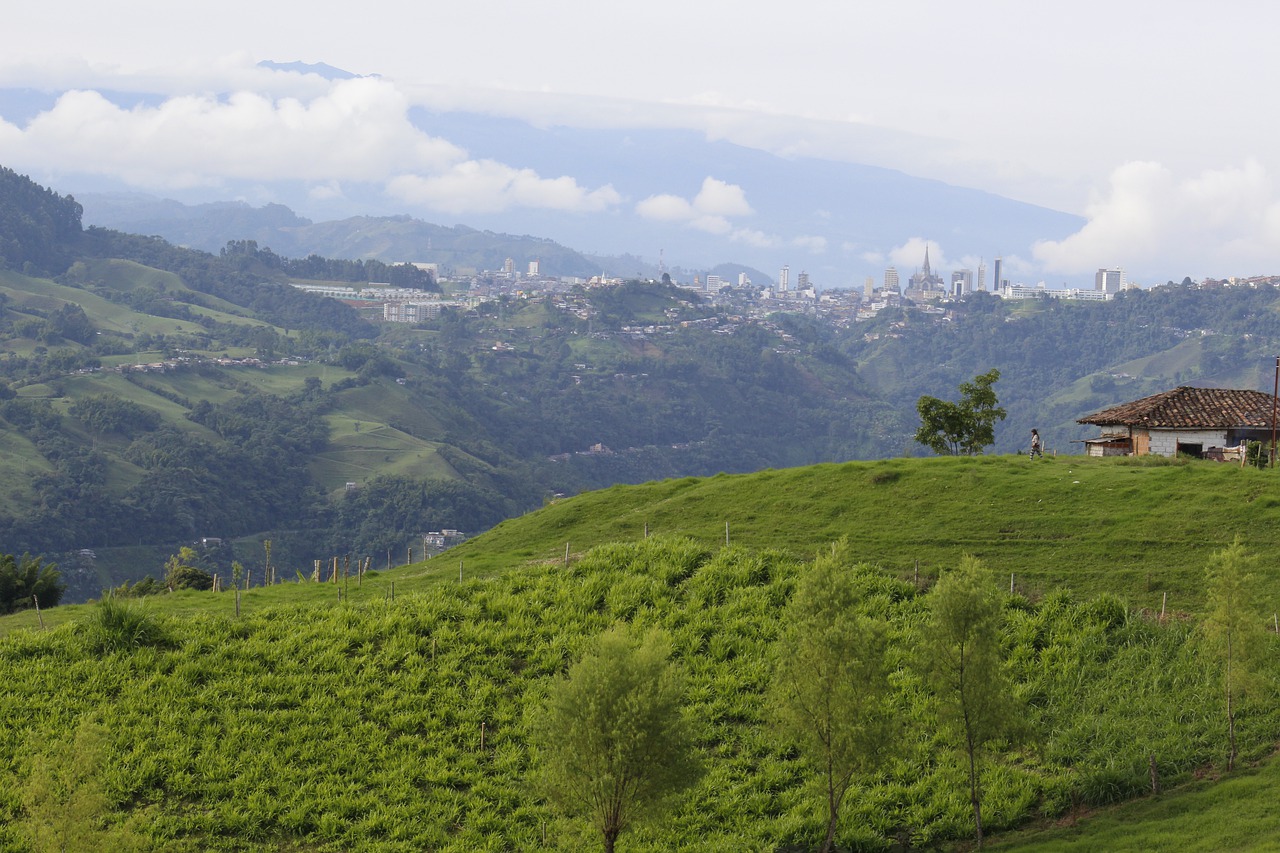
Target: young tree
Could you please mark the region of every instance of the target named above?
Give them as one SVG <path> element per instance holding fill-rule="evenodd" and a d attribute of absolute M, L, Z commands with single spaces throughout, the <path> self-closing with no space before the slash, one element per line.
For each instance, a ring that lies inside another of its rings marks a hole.
<path fill-rule="evenodd" d="M 824 782 L 828 820 L 822 853 L 833 849 L 840 808 L 856 774 L 872 772 L 892 753 L 895 738 L 886 660 L 888 626 L 859 613 L 859 596 L 847 558 L 847 541 L 843 540 L 818 557 L 802 577 L 785 614 L 785 632 L 777 644 L 775 677 L 771 687 L 771 708 L 782 731 L 799 742 L 807 759 L 818 769 Z"/>
<path fill-rule="evenodd" d="M 926 395 L 919 398 L 916 406 L 921 418 L 921 424 L 914 439 L 940 455 L 977 455 L 994 442 L 994 423 L 1007 417 L 1005 410 L 998 406 L 998 400 L 992 386 L 1000 377 L 999 369 L 993 369 L 959 386 L 962 400 L 954 403 Z"/>
<path fill-rule="evenodd" d="M 181 546 L 177 555 L 171 555 L 165 564 L 165 584 L 171 591 L 184 588 L 203 590 L 211 589 L 213 584 L 212 575 L 195 565 L 200 556 L 190 546 Z"/>
<path fill-rule="evenodd" d="M 969 787 L 979 848 L 982 844 L 980 753 L 984 745 L 1012 730 L 1016 705 L 1002 672 L 1000 637 L 1002 606 L 994 580 L 976 558 L 965 556 L 956 570 L 943 574 L 931 595 L 931 617 L 922 646 L 925 674 L 938 700 L 942 725 L 957 736 L 968 763 Z"/>
<path fill-rule="evenodd" d="M 1207 567 L 1208 614 L 1203 626 L 1212 651 L 1223 668 L 1224 695 L 1228 734 L 1228 751 L 1227 770 L 1232 771 L 1237 755 L 1235 720 L 1239 705 L 1255 679 L 1258 660 L 1264 638 L 1263 621 L 1253 598 L 1254 578 L 1250 570 L 1256 561 L 1255 557 L 1247 553 L 1238 536 L 1229 547 L 1214 554 Z"/>
<path fill-rule="evenodd" d="M 569 814 L 586 817 L 601 832 L 605 851 L 613 853 L 619 833 L 637 821 L 657 814 L 672 796 L 693 785 L 701 771 L 694 756 L 692 732 L 682 712 L 683 684 L 669 657 L 668 644 L 655 632 L 637 642 L 624 625 L 603 633 L 592 650 L 552 687 L 546 706 L 533 723 L 533 737 L 541 762 L 541 780 L 548 796 Z"/>

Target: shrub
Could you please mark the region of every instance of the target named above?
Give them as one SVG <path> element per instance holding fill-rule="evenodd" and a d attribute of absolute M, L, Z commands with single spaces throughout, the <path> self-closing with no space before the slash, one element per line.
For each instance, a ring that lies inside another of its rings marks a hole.
<path fill-rule="evenodd" d="M 138 605 L 119 600 L 109 595 L 101 599 L 78 629 L 89 651 L 96 654 L 127 651 L 144 647 L 164 647 L 173 644 L 168 631 L 161 620 Z"/>

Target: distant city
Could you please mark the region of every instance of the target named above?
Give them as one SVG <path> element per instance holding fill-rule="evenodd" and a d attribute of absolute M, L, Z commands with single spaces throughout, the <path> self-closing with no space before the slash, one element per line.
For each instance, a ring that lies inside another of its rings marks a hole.
<path fill-rule="evenodd" d="M 781 267 L 776 284 L 756 286 L 745 271 L 732 280 L 712 273 L 681 282 L 663 271 L 661 281 L 696 293 L 714 305 L 730 306 L 755 320 L 777 312 L 805 313 L 844 325 L 873 318 L 885 308 L 913 305 L 929 313 L 946 314 L 946 304 L 979 293 L 989 293 L 1007 300 L 1052 299 L 1079 301 L 1105 301 L 1126 290 L 1139 288 L 1127 279 L 1123 268 L 1098 268 L 1093 288 L 1051 288 L 1042 283 L 1033 286 L 1009 281 L 1000 257 L 993 258 L 991 288 L 987 287 L 987 264 L 981 261 L 975 270 L 964 268 L 951 272 L 949 279 L 933 270 L 926 247 L 921 266 L 907 278 L 904 288 L 899 271 L 893 265 L 885 269 L 881 283 L 867 275 L 863 289 L 818 289 L 804 270 L 795 275 L 794 284 L 789 266 Z M 575 288 L 615 287 L 630 279 L 600 275 L 589 278 L 543 275 L 539 259 L 528 262 L 524 271 L 517 270 L 515 260 L 508 258 L 501 270 L 469 271 L 445 271 L 436 263 L 413 263 L 417 267 L 432 274 L 447 295 L 428 295 L 420 290 L 373 283 L 363 286 L 293 285 L 301 290 L 347 302 L 375 320 L 410 324 L 432 319 L 448 308 L 468 309 L 504 297 L 526 299 L 570 296 Z M 1181 284 L 1205 288 L 1280 284 L 1280 276 L 1259 276 L 1246 278 L 1206 279 L 1196 284 L 1186 279 Z M 572 300 L 560 300 L 560 308 L 573 308 Z"/>

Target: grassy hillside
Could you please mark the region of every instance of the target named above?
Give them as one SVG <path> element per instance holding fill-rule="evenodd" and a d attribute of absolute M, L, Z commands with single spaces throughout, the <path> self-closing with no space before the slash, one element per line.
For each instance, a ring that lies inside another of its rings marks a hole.
<path fill-rule="evenodd" d="M 866 603 L 893 623 L 906 740 L 900 765 L 855 787 L 839 837 L 849 849 L 886 850 L 899 837 L 928 848 L 963 843 L 968 827 L 960 771 L 937 730 L 930 698 L 913 672 L 911 651 L 925 622 L 930 577 L 968 553 L 980 555 L 1002 585 L 1012 571 L 1020 594 L 1006 603 L 1005 652 L 1033 735 L 999 751 L 986 778 L 987 822 L 999 834 L 1045 819 L 1059 820 L 1142 794 L 1153 754 L 1166 789 L 1175 789 L 1220 764 L 1224 749 L 1213 664 L 1200 654 L 1195 624 L 1207 558 L 1239 533 L 1260 558 L 1258 598 L 1273 606 L 1280 539 L 1265 522 L 1279 493 L 1275 474 L 1207 464 L 1131 465 L 1124 462 L 992 457 L 854 463 L 618 487 L 556 502 L 429 561 L 336 583 L 289 584 L 244 592 L 238 619 L 232 594 L 185 592 L 145 600 L 141 613 L 156 621 L 160 635 L 106 646 L 92 605 L 47 611 L 42 632 L 31 613 L 0 619 L 1 714 L 11 723 L 0 736 L 0 760 L 15 768 L 0 787 L 0 850 L 19 850 L 24 796 L 58 756 L 50 745 L 78 730 L 95 733 L 101 749 L 88 775 L 104 794 L 117 831 L 132 817 L 137 831 L 165 850 L 381 850 L 576 849 L 596 843 L 539 798 L 530 781 L 539 760 L 526 743 L 528 715 L 550 679 L 575 660 L 593 636 L 619 620 L 666 630 L 685 674 L 707 775 L 666 822 L 623 838 L 628 850 L 742 850 L 813 844 L 822 827 L 820 809 L 805 787 L 807 767 L 770 726 L 763 702 L 771 644 L 804 559 L 846 535 Z M 1239 721 L 1247 763 L 1266 757 L 1280 732 L 1280 709 L 1272 698 L 1250 699 Z M 1178 814 L 1206 798 L 1225 808 L 1215 789 L 1192 788 L 1102 823 Z M 1077 827 L 1052 836 L 1063 849 L 1101 849 Z M 1156 608 L 1164 591 L 1182 618 L 1159 620 L 1131 610 Z M 1232 776 L 1233 784 L 1264 790 L 1273 771 Z M 1276 820 L 1256 813 L 1249 824 L 1260 838 L 1280 831 Z M 1185 823 L 1184 835 L 1235 842 L 1235 836 Z"/>
<path fill-rule="evenodd" d="M 929 576 L 971 553 L 1030 593 L 1065 587 L 1082 594 L 1114 593 L 1138 607 L 1158 607 L 1167 592 L 1171 609 L 1196 610 L 1202 598 L 1200 575 L 1207 557 L 1239 534 L 1272 565 L 1280 565 L 1280 537 L 1269 522 L 1280 502 L 1280 484 L 1275 473 L 1212 463 L 1066 457 L 1031 460 L 1018 456 L 991 456 L 974 458 L 896 459 L 767 471 L 756 474 L 685 479 L 602 489 L 507 522 L 447 553 L 448 561 L 464 560 L 481 572 L 499 571 L 513 559 L 555 559 L 568 543 L 574 551 L 605 541 L 637 539 L 648 532 L 685 535 L 708 545 L 729 542 L 755 548 L 774 548 L 796 557 L 810 556 L 817 545 L 847 536 L 860 557 L 900 577 Z M 1272 578 L 1280 595 L 1279 573 Z"/>

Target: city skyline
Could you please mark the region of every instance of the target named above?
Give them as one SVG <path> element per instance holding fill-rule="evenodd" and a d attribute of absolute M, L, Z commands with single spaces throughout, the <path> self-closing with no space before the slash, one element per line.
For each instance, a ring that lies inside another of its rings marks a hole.
<path fill-rule="evenodd" d="M 681 129 L 780 155 L 871 164 L 1084 216 L 1077 231 L 1006 249 L 1006 266 L 1029 278 L 1089 277 L 1098 266 L 1121 265 L 1157 276 L 1252 274 L 1280 267 L 1280 155 L 1269 144 L 1280 118 L 1241 103 L 1280 76 L 1280 65 L 1266 40 L 1280 10 L 1255 1 L 1211 9 L 1187 2 L 1115 4 L 1081 2 L 1066 16 L 1042 6 L 985 0 L 961 6 L 812 2 L 787 7 L 655 2 L 602 5 L 560 0 L 531 7 L 490 0 L 435 9 L 386 0 L 359 7 L 281 2 L 267 7 L 231 0 L 217 10 L 127 2 L 125 10 L 72 0 L 53 8 L 27 5 L 9 12 L 11 31 L 20 34 L 0 61 L 0 86 L 31 107 L 0 113 L 0 163 L 39 176 L 88 167 L 138 189 L 189 189 L 269 173 L 332 200 L 364 181 L 427 218 L 463 208 L 573 210 L 587 217 L 626 207 L 665 227 L 834 251 L 812 234 L 752 234 L 750 219 L 760 203 L 737 179 L 710 173 L 681 191 L 665 186 L 624 198 L 607 175 L 543 173 L 525 163 L 482 159 L 409 121 L 414 110 L 464 110 L 531 121 L 539 127 Z M 323 63 L 361 77 L 350 78 L 261 66 L 261 61 Z M 917 248 L 905 237 L 866 263 L 900 262 Z M 912 44 L 991 44 L 991 50 L 902 52 Z M 937 245 L 966 266 L 977 266 L 945 235 Z"/>

